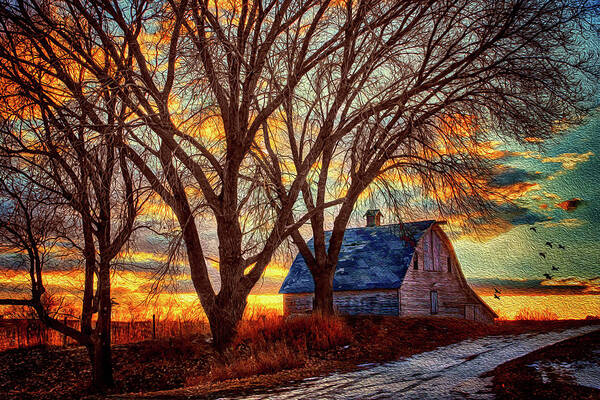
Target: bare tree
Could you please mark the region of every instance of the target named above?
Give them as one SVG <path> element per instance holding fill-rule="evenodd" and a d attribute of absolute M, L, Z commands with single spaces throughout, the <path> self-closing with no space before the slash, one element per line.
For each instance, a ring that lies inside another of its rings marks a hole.
<path fill-rule="evenodd" d="M 598 79 L 598 60 L 585 38 L 590 31 L 590 17 L 599 9 L 591 2 L 523 0 L 507 2 L 465 1 L 403 2 L 346 1 L 345 6 L 346 20 L 368 16 L 346 27 L 342 44 L 338 50 L 329 54 L 305 78 L 306 83 L 287 91 L 280 116 L 287 128 L 272 131 L 265 143 L 286 143 L 278 153 L 290 154 L 296 169 L 316 135 L 334 138 L 325 144 L 318 162 L 306 177 L 302 189 L 302 197 L 309 214 L 314 247 L 310 248 L 298 230 L 291 235 L 313 276 L 315 287 L 314 312 L 333 314 L 333 278 L 345 230 L 356 204 L 368 188 L 383 187 L 385 197 L 398 205 L 419 201 L 432 203 L 440 213 L 468 212 L 472 215 L 484 216 L 495 203 L 489 199 L 503 195 L 488 184 L 496 166 L 484 150 L 491 139 L 526 144 L 526 138 L 546 139 L 552 136 L 552 126 L 558 122 L 574 123 L 587 110 Z M 266 168 L 266 177 L 283 189 L 287 174 L 275 168 Z M 331 232 L 327 234 L 328 212 L 321 205 L 338 199 L 344 200 L 331 217 Z M 370 16 L 374 13 L 391 17 L 386 25 L 372 27 Z M 295 50 L 288 50 L 288 64 L 295 61 Z M 398 13 L 391 12 L 395 6 L 402 10 Z"/>
<path fill-rule="evenodd" d="M 22 249 L 27 251 L 35 273 L 32 278 L 32 299 L 21 303 L 35 307 L 42 321 L 86 346 L 91 360 L 94 386 L 101 390 L 113 385 L 110 345 L 110 332 L 112 303 L 110 277 L 113 260 L 122 252 L 136 227 L 135 219 L 146 198 L 136 173 L 131 167 L 120 143 L 124 132 L 122 122 L 126 117 L 127 107 L 116 101 L 115 88 L 102 83 L 95 85 L 88 80 L 88 72 L 72 61 L 72 54 L 60 38 L 61 32 L 41 18 L 29 18 L 38 5 L 47 11 L 48 4 L 23 4 L 3 3 L 0 12 L 0 38 L 2 45 L 0 52 L 0 81 L 3 87 L 3 98 L 0 109 L 3 120 L 0 153 L 3 171 L 14 176 L 13 182 L 23 182 L 29 193 L 40 193 L 55 200 L 54 207 L 68 214 L 73 228 L 64 235 L 82 256 L 84 276 L 80 329 L 76 330 L 48 316 L 39 305 L 39 297 L 43 292 L 43 263 L 37 259 L 37 250 L 44 242 L 39 240 L 22 243 Z M 33 224 L 45 224 L 33 213 L 37 203 L 27 204 L 19 201 L 19 192 L 14 192 L 12 197 L 20 206 L 21 218 L 31 217 Z M 77 45 L 92 47 L 93 38 L 77 36 Z M 52 212 L 52 203 L 43 206 Z"/>
<path fill-rule="evenodd" d="M 0 300 L 1 305 L 27 306 L 32 307 L 42 321 L 50 325 L 54 324 L 59 329 L 63 328 L 59 322 L 52 319 L 43 297 L 46 292 L 42 278 L 44 267 L 51 257 L 62 231 L 64 217 L 53 199 L 46 193 L 40 193 L 32 183 L 25 181 L 20 181 L 16 175 L 4 168 L 0 168 L 0 196 L 2 208 L 0 215 L 0 248 L 4 254 L 11 253 L 19 256 L 12 266 L 18 270 L 27 270 L 29 275 L 29 287 L 30 295 L 24 298 L 20 288 L 16 288 L 21 293 L 16 293 L 14 298 Z"/>
<path fill-rule="evenodd" d="M 180 226 L 194 286 L 208 317 L 216 346 L 221 349 L 231 341 L 251 290 L 261 276 L 278 246 L 292 233 L 303 254 L 309 255 L 296 230 L 310 219 L 317 233 L 323 231 L 323 209 L 340 205 L 329 247 L 319 244 L 314 256 L 318 267 L 313 268 L 317 281 L 331 280 L 343 232 L 357 198 L 383 169 L 402 166 L 403 157 L 422 169 L 438 162 L 430 147 L 435 138 L 428 132 L 447 117 L 472 116 L 483 127 L 480 116 L 506 128 L 534 104 L 533 118 L 524 118 L 531 135 L 544 136 L 541 128 L 553 118 L 571 114 L 575 89 L 567 90 L 570 79 L 561 72 L 578 64 L 559 52 L 569 52 L 569 37 L 560 28 L 571 24 L 578 9 L 569 2 L 518 1 L 494 6 L 483 1 L 443 2 L 392 2 L 380 0 L 338 2 L 306 0 L 220 2 L 200 0 L 122 3 L 103 0 L 71 1 L 30 0 L 17 3 L 4 1 L 2 18 L 12 24 L 5 34 L 9 40 L 15 28 L 32 48 L 48 54 L 41 73 L 52 71 L 53 84 L 35 88 L 46 95 L 59 86 L 63 96 L 76 100 L 78 120 L 73 125 L 93 129 L 107 124 L 94 116 L 97 105 L 87 95 L 89 88 L 106 88 L 121 113 L 110 112 L 123 134 L 109 136 L 121 154 L 125 155 L 173 212 Z M 212 288 L 197 219 L 208 209 L 217 231 L 220 290 Z M 326 197 L 329 173 L 339 165 L 348 184 L 336 196 Z M 0 56 L 35 71 L 38 66 L 14 51 Z M 538 46 L 554 51 L 545 58 L 531 52 Z M 66 71 L 79 71 L 85 84 L 77 84 Z M 522 102 L 517 96 L 528 93 L 528 102 Z M 521 77 L 520 68 L 535 75 Z M 551 112 L 536 112 L 541 106 Z M 353 150 L 340 152 L 344 145 Z M 509 133 L 518 133 L 515 125 Z"/>
<path fill-rule="evenodd" d="M 64 68 L 66 62 L 83 72 L 88 85 L 108 86 L 118 94 L 118 101 L 134 113 L 119 119 L 128 133 L 117 144 L 174 213 L 181 228 L 194 286 L 209 320 L 216 346 L 221 349 L 231 340 L 245 308 L 247 296 L 264 271 L 274 251 L 286 236 L 303 223 L 310 215 L 293 216 L 296 202 L 304 176 L 315 161 L 328 138 L 320 135 L 305 156 L 296 178 L 286 183 L 284 192 L 263 182 L 251 150 L 261 139 L 270 116 L 300 79 L 330 53 L 339 48 L 345 23 L 338 19 L 338 10 L 327 2 L 307 1 L 286 1 L 227 3 L 223 8 L 219 2 L 194 1 L 175 3 L 153 3 L 139 2 L 129 5 L 104 1 L 41 2 L 29 1 L 17 7 L 6 2 L 4 18 L 23 28 L 23 36 L 35 47 L 45 49 L 47 41 L 54 54 L 50 68 Z M 211 284 L 196 221 L 201 203 L 210 209 L 217 227 L 220 290 L 217 294 Z M 95 123 L 88 113 L 95 108 L 83 99 L 67 74 L 52 73 L 57 85 L 80 103 L 86 120 Z M 289 43 L 298 49 L 292 69 L 279 71 L 275 76 L 266 66 L 267 60 L 274 60 Z M 43 37 L 34 34 L 40 25 L 49 31 Z M 248 213 L 261 209 L 260 219 L 248 218 Z M 377 17 L 373 25 L 388 23 L 386 17 Z M 211 122 L 217 127 L 211 135 L 206 132 Z M 277 202 L 277 208 L 268 208 L 271 198 Z M 278 95 L 275 86 L 284 88 Z"/>

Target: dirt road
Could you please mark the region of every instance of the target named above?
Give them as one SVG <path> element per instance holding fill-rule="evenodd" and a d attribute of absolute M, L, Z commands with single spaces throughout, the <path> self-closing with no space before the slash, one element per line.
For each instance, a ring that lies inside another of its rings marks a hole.
<path fill-rule="evenodd" d="M 473 340 L 465 341 L 413 356 L 409 358 L 372 367 L 358 371 L 330 375 L 325 377 L 311 378 L 290 388 L 276 389 L 253 395 L 240 397 L 246 399 L 394 399 L 492 399 L 491 378 L 480 378 L 481 375 L 508 361 L 522 356 L 543 347 L 600 329 L 599 325 L 545 333 L 526 334 L 515 336 L 491 336 Z"/>

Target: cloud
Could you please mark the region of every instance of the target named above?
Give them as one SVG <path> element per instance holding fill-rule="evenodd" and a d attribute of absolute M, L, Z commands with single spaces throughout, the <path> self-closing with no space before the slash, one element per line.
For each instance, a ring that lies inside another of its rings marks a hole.
<path fill-rule="evenodd" d="M 563 202 L 556 204 L 557 207 L 561 208 L 566 211 L 570 212 L 575 210 L 580 206 L 584 204 L 586 202 L 579 198 L 574 198 L 572 199 L 563 201 Z"/>
<path fill-rule="evenodd" d="M 572 170 L 576 168 L 577 164 L 588 161 L 594 154 L 594 153 L 590 151 L 582 154 L 576 153 L 564 153 L 556 156 L 550 157 L 544 157 L 540 160 L 545 163 L 560 163 L 564 169 L 568 170 Z"/>
<path fill-rule="evenodd" d="M 527 171 L 523 169 L 507 166 L 503 166 L 498 169 L 497 174 L 493 178 L 490 183 L 493 187 L 502 187 L 511 186 L 520 183 L 526 183 L 537 180 L 541 179 L 544 175 L 540 172 L 533 172 Z"/>
<path fill-rule="evenodd" d="M 495 287 L 502 292 L 500 296 L 523 295 L 563 295 L 584 294 L 595 295 L 600 294 L 600 277 L 589 278 L 573 277 L 555 278 L 550 280 L 544 279 L 507 279 L 485 278 L 474 278 L 468 279 L 469 284 L 481 295 L 492 295 Z"/>
<path fill-rule="evenodd" d="M 568 219 L 564 219 L 556 221 L 545 221 L 541 223 L 544 227 L 564 227 L 571 228 L 580 227 L 588 223 L 586 222 L 588 221 L 578 219 L 576 218 L 566 218 Z"/>
<path fill-rule="evenodd" d="M 600 294 L 600 276 L 592 278 L 589 279 L 577 277 L 554 278 L 549 280 L 543 280 L 539 285 L 552 288 L 557 288 L 573 290 L 580 292 L 582 294 Z"/>
<path fill-rule="evenodd" d="M 466 228 L 452 236 L 457 239 L 461 237 L 473 239 L 479 241 L 484 241 L 489 240 L 509 231 L 515 227 L 521 225 L 531 225 L 550 220 L 550 217 L 514 203 L 505 203 L 496 206 L 496 210 L 491 217 L 480 217 L 466 216 L 469 222 L 475 229 L 473 230 Z"/>
<path fill-rule="evenodd" d="M 523 151 L 519 152 L 505 152 L 505 158 L 513 158 L 536 159 L 544 163 L 557 163 L 561 164 L 562 168 L 566 170 L 572 170 L 576 168 L 579 163 L 586 162 L 595 154 L 591 151 L 584 153 L 562 153 L 555 156 L 544 156 L 538 152 L 532 151 Z M 552 176 L 549 177 L 551 180 Z"/>
<path fill-rule="evenodd" d="M 540 222 L 546 221 L 550 218 L 548 217 L 524 207 L 514 204 L 507 203 L 500 206 L 500 211 L 498 215 L 501 218 L 509 222 L 514 226 L 521 225 L 527 225 L 534 224 Z"/>
<path fill-rule="evenodd" d="M 517 158 L 534 159 L 538 159 L 542 158 L 541 154 L 539 152 L 531 151 L 522 151 L 518 152 L 516 151 L 512 151 L 510 152 L 506 152 L 505 155 L 506 158 Z"/>
<path fill-rule="evenodd" d="M 547 192 L 543 192 L 543 195 L 547 198 L 549 199 L 560 200 L 560 196 L 556 195 L 558 194 Z"/>
<path fill-rule="evenodd" d="M 525 140 L 530 143 L 543 143 L 544 141 L 544 139 L 535 137 L 525 137 Z"/>

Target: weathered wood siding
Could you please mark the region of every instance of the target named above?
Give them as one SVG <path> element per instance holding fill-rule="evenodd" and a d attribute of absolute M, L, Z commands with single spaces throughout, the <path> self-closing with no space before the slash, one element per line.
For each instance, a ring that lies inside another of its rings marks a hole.
<path fill-rule="evenodd" d="M 415 253 L 418 260 L 418 269 L 414 269 L 415 255 L 409 266 L 401 288 L 397 289 L 351 291 L 334 292 L 334 307 L 337 313 L 344 315 L 432 315 L 432 302 L 438 303 L 434 315 L 463 318 L 484 322 L 493 322 L 494 315 L 468 286 L 461 271 L 457 258 L 447 237 L 439 227 L 435 226 L 425 233 L 417 245 Z M 300 294 L 284 294 L 284 311 L 285 315 L 311 313 L 314 298 L 312 293 L 302 293 Z"/>
<path fill-rule="evenodd" d="M 493 322 L 493 317 L 489 312 L 462 282 L 458 262 L 453 251 L 449 248 L 436 227 L 428 231 L 419 242 L 416 249 L 418 256 L 418 270 L 413 269 L 414 263 L 411 263 L 399 292 L 400 302 L 400 315 L 404 316 L 411 315 L 432 315 L 431 303 L 432 299 L 431 291 L 437 292 L 437 311 L 435 315 L 452 317 L 465 318 L 486 322 Z M 451 263 L 450 272 L 448 266 L 449 259 Z"/>
<path fill-rule="evenodd" d="M 399 315 L 399 299 L 397 290 L 393 289 L 387 290 L 342 291 L 334 292 L 334 308 L 338 314 L 345 315 Z M 312 312 L 313 293 L 302 293 L 300 294 L 284 294 L 284 315 L 297 314 L 304 314 Z"/>

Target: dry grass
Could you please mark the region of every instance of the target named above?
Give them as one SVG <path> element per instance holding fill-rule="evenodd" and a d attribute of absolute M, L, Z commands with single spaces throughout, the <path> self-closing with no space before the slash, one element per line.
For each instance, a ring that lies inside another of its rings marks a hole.
<path fill-rule="evenodd" d="M 172 389 L 198 385 L 194 390 L 203 395 L 207 393 L 220 393 L 235 388 L 244 390 L 250 385 L 257 387 L 270 387 L 328 372 L 351 369 L 366 362 L 383 362 L 409 356 L 466 339 L 490 335 L 502 335 L 551 330 L 597 323 L 599 321 L 502 321 L 491 326 L 461 319 L 443 318 L 354 317 L 334 318 L 322 318 L 309 316 L 285 319 L 274 312 L 247 314 L 231 347 L 221 355 L 209 343 L 209 334 L 203 321 L 197 325 L 176 321 L 158 321 L 159 338 L 114 347 L 113 352 L 116 384 L 115 393 L 142 392 Z M 91 374 L 85 348 L 74 348 L 68 351 L 59 348 L 42 346 L 0 352 L 0 397 L 9 390 L 30 395 L 29 399 L 77 399 L 86 394 L 86 386 Z M 121 340 L 131 340 L 136 336 L 130 331 L 140 327 L 123 325 Z M 42 396 L 39 387 L 45 388 Z"/>
<path fill-rule="evenodd" d="M 187 318 L 175 318 L 168 312 L 166 316 L 156 315 L 154 330 L 152 319 L 144 318 L 141 313 L 133 313 L 128 321 L 113 321 L 111 325 L 111 342 L 116 345 L 134 343 L 155 339 L 181 337 L 187 337 L 197 335 L 208 335 L 210 331 L 207 319 L 202 312 L 186 312 Z M 34 313 L 25 312 L 7 314 L 10 318 L 0 318 L 0 351 L 16 348 L 25 348 L 35 346 L 68 346 L 77 344 L 73 339 L 65 338 L 62 334 L 43 325 L 36 317 Z M 243 320 L 255 322 L 262 319 L 271 321 L 282 317 L 275 311 L 259 305 L 247 307 Z M 74 319 L 64 320 L 60 319 L 71 327 L 79 329 L 80 321 Z"/>
<path fill-rule="evenodd" d="M 238 330 L 238 334 L 230 351 L 226 352 L 211 363 L 210 372 L 204 379 L 191 379 L 190 384 L 204 380 L 217 381 L 234 378 L 239 378 L 276 372 L 305 366 L 312 353 L 316 351 L 326 351 L 350 344 L 353 338 L 353 332 L 342 319 L 334 317 L 304 316 L 288 319 L 274 313 L 267 313 L 243 320 Z"/>
<path fill-rule="evenodd" d="M 515 317 L 515 320 L 522 321 L 554 321 L 559 319 L 557 314 L 548 309 L 545 309 L 541 311 L 529 309 L 530 308 L 521 308 Z"/>
<path fill-rule="evenodd" d="M 207 334 L 209 330 L 206 320 L 198 319 L 192 320 L 157 320 L 154 334 L 152 320 L 146 321 L 113 322 L 111 328 L 111 340 L 113 344 L 126 344 L 139 342 L 145 340 Z M 15 348 L 23 348 L 42 345 L 55 346 L 68 346 L 76 344 L 74 340 L 68 338 L 56 331 L 45 327 L 39 320 L 31 319 L 0 319 L 0 351 Z M 79 329 L 79 321 L 70 320 L 66 323 L 72 327 Z"/>

